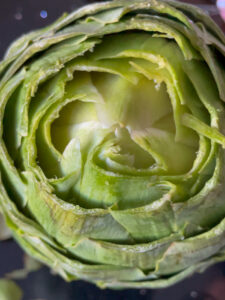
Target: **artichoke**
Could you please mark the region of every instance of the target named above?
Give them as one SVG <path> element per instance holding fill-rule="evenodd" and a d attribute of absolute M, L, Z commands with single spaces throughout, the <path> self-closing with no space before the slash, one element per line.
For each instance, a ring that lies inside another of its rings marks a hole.
<path fill-rule="evenodd" d="M 175 1 L 157 0 L 115 0 L 88 5 L 62 17 L 50 26 L 24 35 L 10 46 L 0 66 L 0 115 L 1 119 L 0 168 L 1 175 L 0 194 L 0 209 L 14 237 L 28 254 L 47 265 L 66 280 L 85 279 L 102 287 L 125 288 L 155 288 L 168 286 L 197 271 L 202 271 L 213 263 L 225 260 L 225 77 L 225 36 L 209 16 L 196 7 Z"/>

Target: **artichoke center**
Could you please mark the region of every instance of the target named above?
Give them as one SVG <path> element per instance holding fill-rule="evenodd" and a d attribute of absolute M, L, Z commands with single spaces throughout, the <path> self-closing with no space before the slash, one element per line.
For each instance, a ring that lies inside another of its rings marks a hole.
<path fill-rule="evenodd" d="M 75 138 L 80 146 L 82 161 L 83 165 L 88 157 L 95 150 L 98 163 L 108 171 L 112 170 L 122 174 L 128 174 L 131 170 L 136 169 L 141 175 L 141 170 L 150 171 L 154 170 L 176 174 L 187 172 L 192 166 L 195 156 L 197 145 L 191 146 L 176 141 L 176 128 L 174 120 L 173 108 L 167 91 L 167 87 L 164 82 L 158 83 L 156 81 L 147 79 L 145 76 L 136 73 L 136 82 L 130 82 L 126 79 L 120 76 L 103 72 L 93 72 L 89 73 L 78 71 L 75 75 L 73 80 L 68 83 L 65 95 L 65 102 L 68 94 L 73 100 L 64 106 L 53 123 L 51 129 L 52 142 L 62 154 L 71 141 Z M 84 82 L 84 89 L 90 90 L 89 94 L 77 93 L 76 86 L 78 78 Z"/>

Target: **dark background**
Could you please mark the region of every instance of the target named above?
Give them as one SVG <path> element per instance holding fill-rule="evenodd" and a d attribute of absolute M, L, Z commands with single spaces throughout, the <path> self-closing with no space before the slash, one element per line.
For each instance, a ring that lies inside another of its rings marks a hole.
<path fill-rule="evenodd" d="M 112 290 L 101 290 L 91 284 L 82 281 L 78 281 L 71 283 L 66 283 L 59 277 L 51 274 L 47 268 L 43 268 L 39 271 L 31 273 L 27 279 L 17 281 L 24 291 L 24 296 L 23 300 L 142 300 L 221 300 L 225 300 L 225 262 L 214 266 L 209 269 L 203 274 L 197 274 L 186 280 L 170 288 L 158 290 L 132 290 L 132 289 L 120 291 Z M 83 5 L 95 1 L 81 0 L 0 0 L 0 57 L 2 57 L 6 49 L 13 40 L 23 34 L 37 28 L 43 27 L 52 22 L 62 15 L 65 11 L 69 12 Z M 0 243 L 0 279 L 7 273 L 23 266 L 23 252 L 13 240 L 10 240 Z M 224 25 L 216 10 L 215 1 L 205 0 L 200 1 L 196 0 L 184 1 L 201 5 L 204 9 L 208 10 L 217 23 L 224 28 Z"/>

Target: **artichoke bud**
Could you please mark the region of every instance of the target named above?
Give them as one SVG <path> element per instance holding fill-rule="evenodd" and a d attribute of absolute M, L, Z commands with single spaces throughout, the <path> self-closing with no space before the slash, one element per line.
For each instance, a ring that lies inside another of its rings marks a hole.
<path fill-rule="evenodd" d="M 225 149 L 225 74 L 224 70 L 225 36 L 214 22 L 202 11 L 196 7 L 175 1 L 153 0 L 118 0 L 88 5 L 61 18 L 50 26 L 23 36 L 11 45 L 0 65 L 1 137 L 0 150 L 0 208 L 14 237 L 27 253 L 52 268 L 66 280 L 84 279 L 95 283 L 102 287 L 137 287 L 154 288 L 168 286 L 195 272 L 225 259 L 225 166 L 224 161 Z"/>

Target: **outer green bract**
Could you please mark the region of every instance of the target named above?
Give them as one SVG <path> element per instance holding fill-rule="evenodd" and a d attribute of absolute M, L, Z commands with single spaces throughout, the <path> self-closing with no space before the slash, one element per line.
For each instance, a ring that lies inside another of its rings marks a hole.
<path fill-rule="evenodd" d="M 138 0 L 125 1 L 121 0 L 90 5 L 63 17 L 52 25 L 24 36 L 12 44 L 0 66 L 0 110 L 1 122 L 0 167 L 1 171 L 0 200 L 1 210 L 15 238 L 29 254 L 48 265 L 67 280 L 84 279 L 95 283 L 102 287 L 166 287 L 197 271 L 202 270 L 214 263 L 225 259 L 225 136 L 225 58 L 225 37 L 212 20 L 196 7 L 174 1 Z"/>

